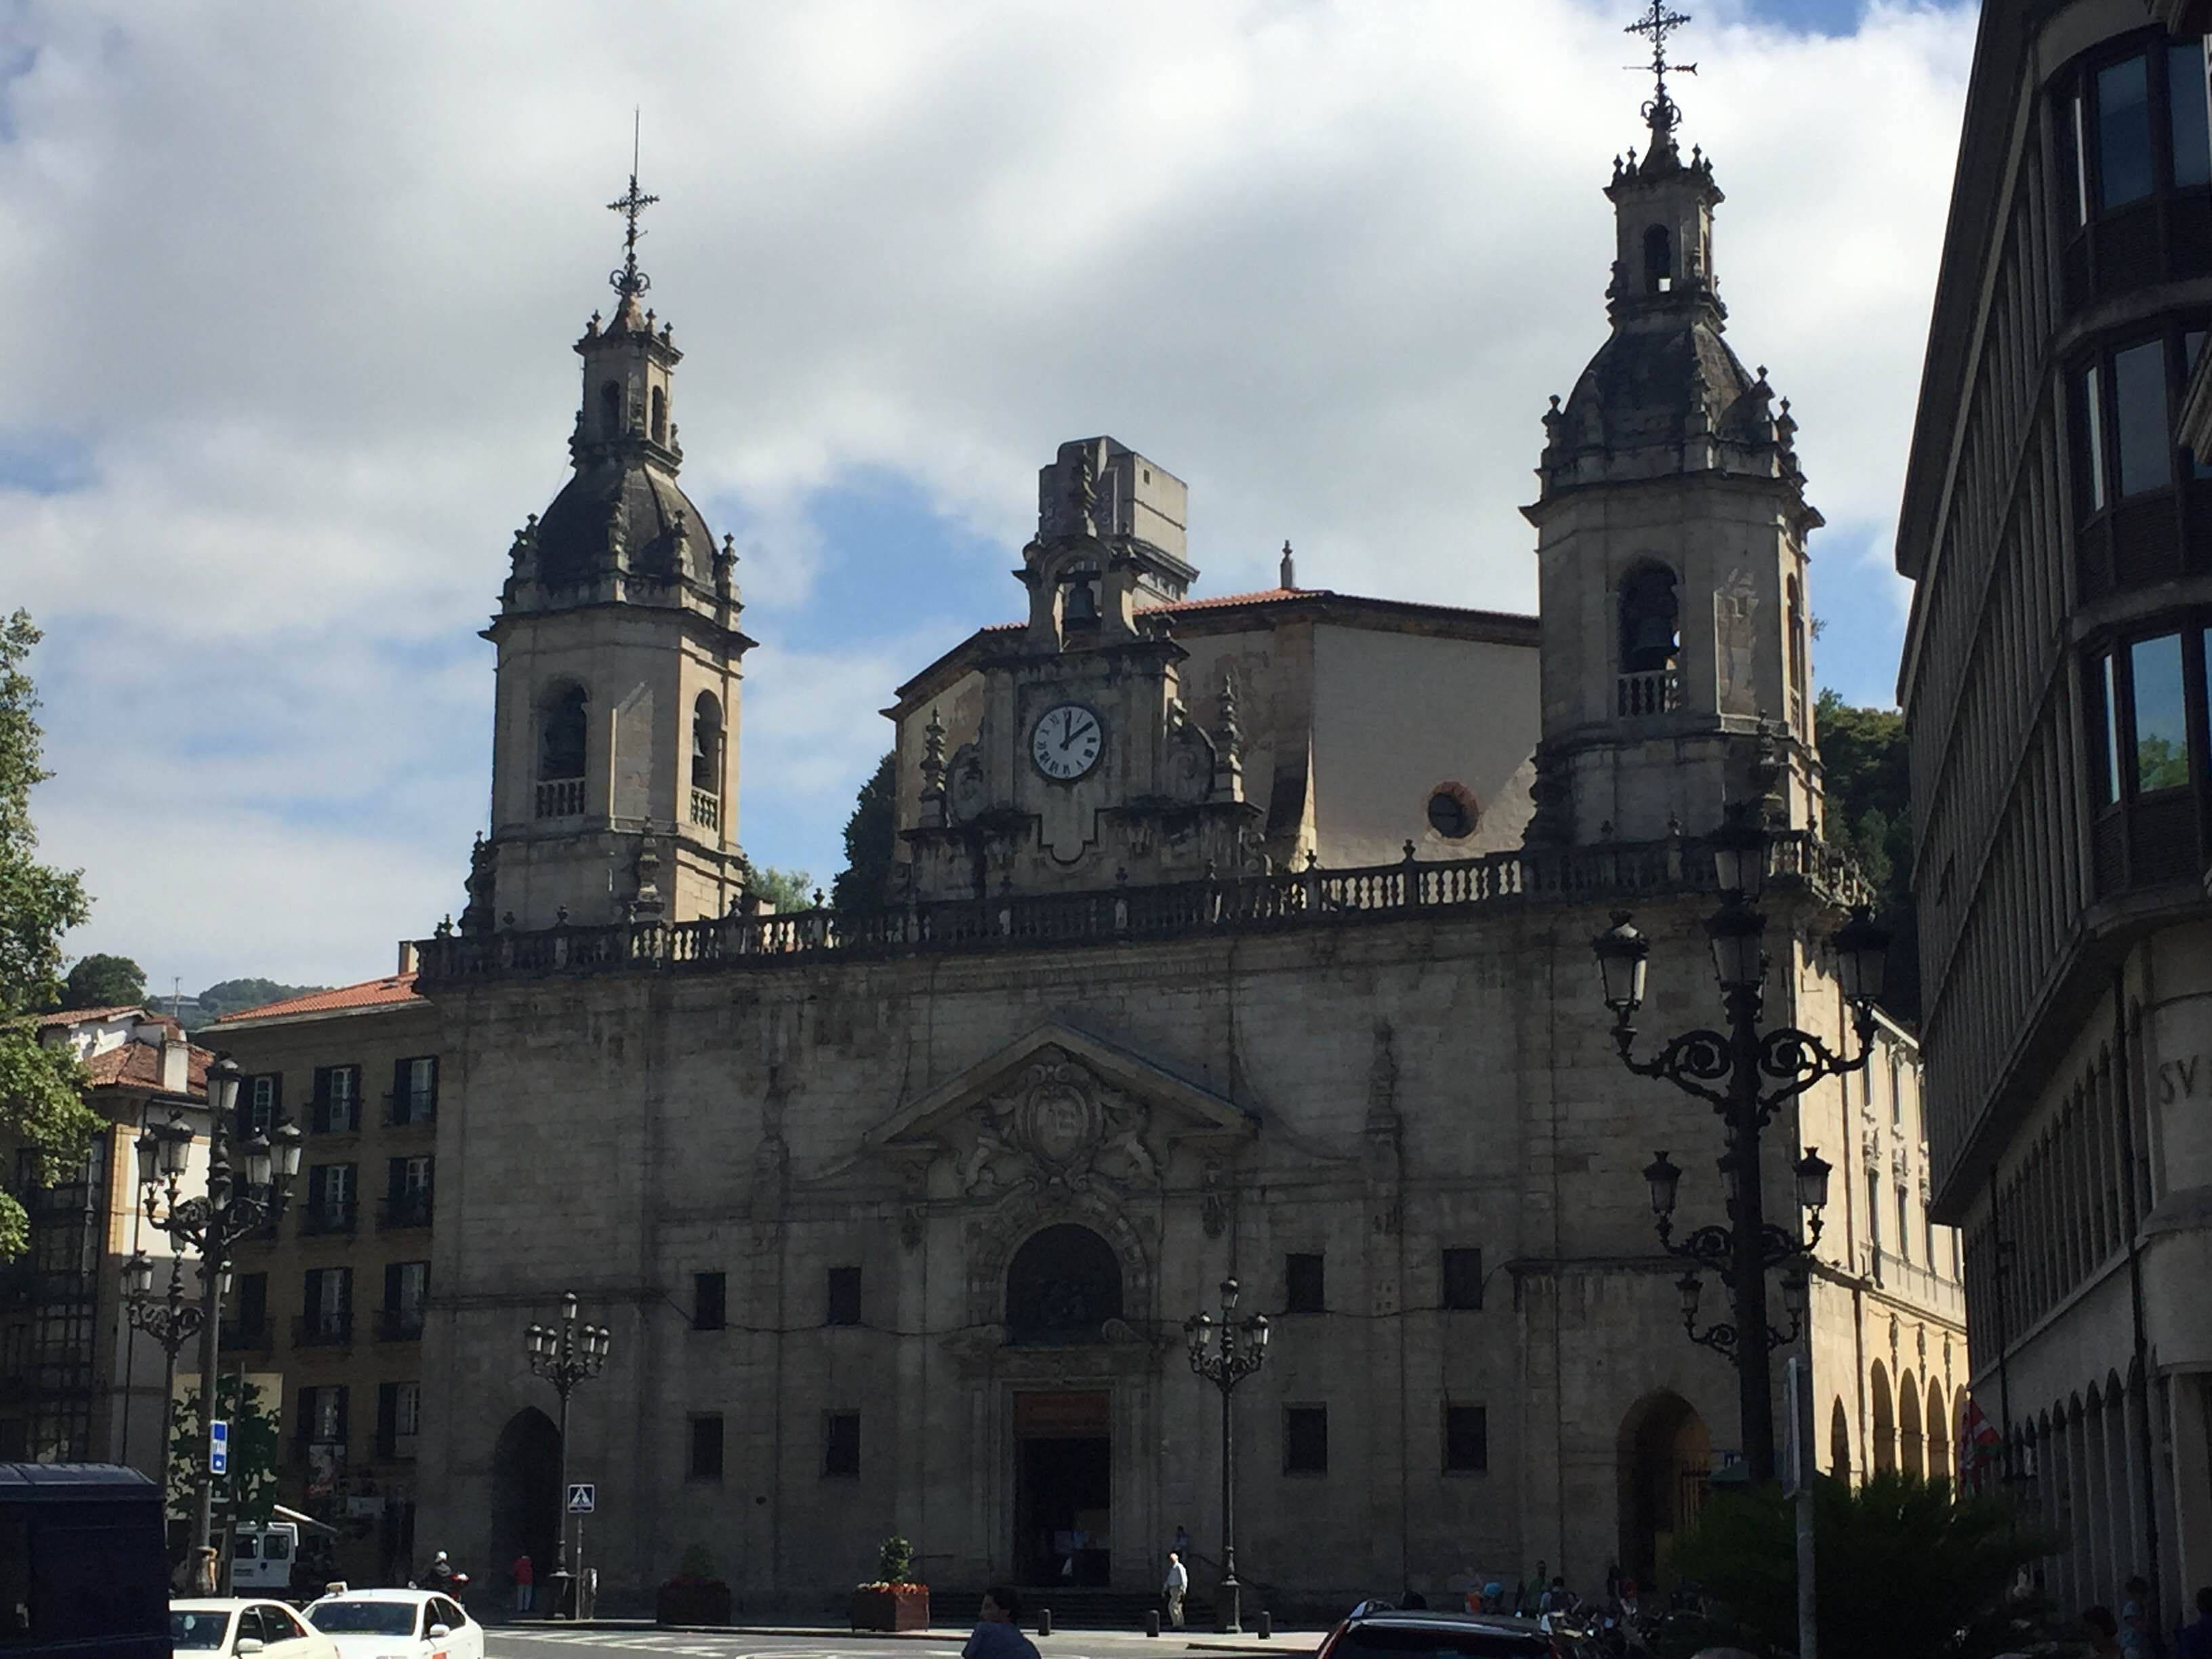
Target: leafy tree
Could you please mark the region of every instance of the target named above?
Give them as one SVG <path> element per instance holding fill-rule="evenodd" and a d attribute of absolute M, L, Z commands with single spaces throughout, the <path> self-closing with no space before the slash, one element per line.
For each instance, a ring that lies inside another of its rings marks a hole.
<path fill-rule="evenodd" d="M 71 967 L 62 990 L 61 1007 L 70 1009 L 120 1006 L 143 1003 L 146 994 L 143 970 L 131 958 L 106 953 L 93 953 L 82 958 Z"/>
<path fill-rule="evenodd" d="M 749 890 L 774 904 L 781 913 L 808 909 L 813 906 L 813 881 L 810 873 L 802 870 L 781 870 L 770 866 L 755 866 Z"/>
<path fill-rule="evenodd" d="M 847 866 L 834 879 L 830 902 L 838 909 L 875 908 L 886 902 L 892 872 L 896 839 L 896 753 L 887 753 L 860 792 L 843 832 Z"/>
<path fill-rule="evenodd" d="M 1816 1613 L 1822 1659 L 1982 1659 L 2018 1639 L 2002 1619 L 2007 1593 L 2018 1571 L 2051 1548 L 2051 1541 L 2020 1528 L 2008 1504 L 1996 1496 L 1954 1492 L 1950 1484 L 1888 1471 L 1856 1489 L 1839 1480 L 1821 1480 L 1815 1496 Z M 1770 1651 L 1795 1651 L 1796 1632 L 1796 1522 L 1792 1502 L 1771 1487 L 1714 1494 L 1669 1556 L 1670 1571 L 1691 1580 L 1736 1620 L 1751 1645 Z"/>
<path fill-rule="evenodd" d="M 203 1022 L 211 1021 L 224 1015 L 328 988 L 282 984 L 264 977 L 229 979 L 208 987 L 198 996 Z"/>
<path fill-rule="evenodd" d="M 1846 705 L 1833 690 L 1822 690 L 1816 704 L 1818 741 L 1825 772 L 1828 839 L 1855 851 L 1875 891 L 1876 918 L 1893 931 L 1883 1004 L 1893 1015 L 1908 1021 L 1917 1020 L 1921 1006 L 1915 894 L 1911 887 L 1913 833 L 1908 744 L 1901 714 L 1895 711 Z"/>
<path fill-rule="evenodd" d="M 241 1524 L 262 1524 L 270 1518 L 275 1499 L 281 1440 L 276 1420 L 264 1406 L 261 1389 L 236 1373 L 219 1374 L 216 1395 L 222 1418 L 229 1425 L 227 1474 L 214 1480 L 215 1514 Z M 197 1501 L 196 1481 L 206 1454 L 206 1431 L 201 1411 L 202 1393 L 196 1386 L 173 1404 L 167 1486 L 172 1512 L 190 1516 Z"/>
<path fill-rule="evenodd" d="M 64 872 L 39 863 L 29 802 L 33 787 L 49 775 L 40 769 L 41 732 L 35 717 L 40 701 L 25 663 L 42 635 L 20 610 L 0 626 L 0 1127 L 16 1145 L 39 1152 L 41 1180 L 51 1183 L 83 1158 L 99 1121 L 81 1099 L 73 1056 L 40 1045 L 32 1014 L 54 1007 L 60 994 L 61 937 L 86 919 L 89 906 L 77 872 Z M 0 1189 L 0 1261 L 20 1255 L 27 1244 L 27 1217 L 15 1194 Z"/>

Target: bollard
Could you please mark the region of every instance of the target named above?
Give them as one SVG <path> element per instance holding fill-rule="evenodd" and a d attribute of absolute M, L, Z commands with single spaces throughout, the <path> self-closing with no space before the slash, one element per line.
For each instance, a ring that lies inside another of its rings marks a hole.
<path fill-rule="evenodd" d="M 1147 1611 L 1145 1620 L 1145 1633 L 1147 1638 L 1158 1638 L 1161 1632 L 1161 1615 L 1157 1607 Z"/>
<path fill-rule="evenodd" d="M 1036 1634 L 1041 1637 L 1050 1637 L 1053 1632 L 1051 1610 L 1048 1607 L 1040 1607 L 1037 1614 Z"/>
<path fill-rule="evenodd" d="M 1272 1639 L 1272 1613 L 1263 1607 L 1257 1615 L 1255 1626 L 1257 1638 L 1263 1640 Z"/>

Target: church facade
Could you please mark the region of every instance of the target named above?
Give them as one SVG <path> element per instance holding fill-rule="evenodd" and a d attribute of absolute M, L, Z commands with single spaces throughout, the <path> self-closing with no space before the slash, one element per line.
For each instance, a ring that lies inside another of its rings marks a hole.
<path fill-rule="evenodd" d="M 678 486 L 672 343 L 628 265 L 612 321 L 587 330 L 572 483 L 518 537 L 492 639 L 500 674 L 490 832 L 477 847 L 462 923 L 421 943 L 418 981 L 439 1028 L 438 1201 L 423 1334 L 417 1540 L 471 1564 L 551 1559 L 559 1474 L 598 1487 L 586 1551 L 610 1603 L 643 1597 L 697 1543 L 754 1614 L 835 1607 L 896 1530 L 941 1591 L 1012 1581 L 1149 1591 L 1180 1528 L 1202 1594 L 1219 1566 L 1219 1396 L 1188 1365 L 1182 1329 L 1231 1277 L 1273 1326 L 1266 1363 L 1236 1391 L 1238 1565 L 1249 1600 L 1288 1609 L 1519 1576 L 1540 1558 L 1591 1589 L 1613 1569 L 1646 1581 L 1739 1444 L 1734 1372 L 1690 1340 L 1641 1170 L 1662 1148 L 1686 1166 L 1681 1224 L 1720 1219 L 1719 1125 L 1685 1096 L 1620 1065 L 1590 942 L 1624 908 L 1653 940 L 1650 1030 L 1671 1033 L 1717 1018 L 1705 933 L 1724 805 L 1754 802 L 1771 826 L 1766 1015 L 1856 1052 L 1826 941 L 1859 886 L 1825 841 L 1810 690 L 1805 499 L 1787 404 L 1728 347 L 1714 270 L 1712 167 L 1680 150 L 1662 94 L 1644 158 L 1617 165 L 1609 191 L 1620 225 L 1607 343 L 1543 425 L 1537 619 L 1301 589 L 1287 549 L 1275 589 L 1195 598 L 1183 482 L 1109 437 L 1063 444 L 1043 471 L 1018 622 L 981 629 L 897 690 L 899 876 L 878 909 L 774 914 L 749 899 L 734 819 L 743 652 L 732 561 Z M 1802 1327 L 1829 1466 L 1944 1468 L 1966 1359 L 1954 1250 L 1926 1225 L 1912 1045 L 1885 1025 L 1870 1072 L 1813 1088 L 1777 1118 L 1765 1146 L 1771 1193 L 1808 1146 L 1838 1168 Z M 522 1339 L 570 1290 L 611 1338 L 605 1371 L 575 1391 L 564 1449 Z"/>

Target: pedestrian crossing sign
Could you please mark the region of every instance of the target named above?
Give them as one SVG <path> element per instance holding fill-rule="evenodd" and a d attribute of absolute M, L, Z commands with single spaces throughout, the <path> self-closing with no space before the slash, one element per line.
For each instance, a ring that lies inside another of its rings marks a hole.
<path fill-rule="evenodd" d="M 591 1483 L 571 1483 L 568 1487 L 568 1513 L 580 1515 L 595 1513 L 595 1486 Z"/>

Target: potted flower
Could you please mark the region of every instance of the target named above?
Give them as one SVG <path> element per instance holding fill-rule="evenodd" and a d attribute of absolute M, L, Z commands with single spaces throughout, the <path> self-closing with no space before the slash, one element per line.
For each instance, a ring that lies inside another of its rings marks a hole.
<path fill-rule="evenodd" d="M 928 1588 L 910 1579 L 914 1548 L 904 1537 L 893 1534 L 880 1547 L 878 1580 L 857 1586 L 853 1597 L 851 1624 L 853 1631 L 902 1632 L 927 1630 L 929 1624 Z"/>
<path fill-rule="evenodd" d="M 696 1543 L 685 1550 L 674 1577 L 660 1585 L 656 1595 L 655 1620 L 660 1626 L 729 1625 L 732 1620 L 732 1595 L 729 1585 L 716 1577 L 710 1557 L 703 1547 Z"/>

